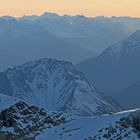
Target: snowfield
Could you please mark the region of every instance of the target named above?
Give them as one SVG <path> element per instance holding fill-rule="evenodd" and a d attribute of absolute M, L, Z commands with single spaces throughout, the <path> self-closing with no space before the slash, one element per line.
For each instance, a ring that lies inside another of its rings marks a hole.
<path fill-rule="evenodd" d="M 140 138 L 138 138 L 137 134 L 132 131 L 134 129 L 131 127 L 126 128 L 122 134 L 120 130 L 118 129 L 123 128 L 122 126 L 117 128 L 115 126 L 117 121 L 118 121 L 122 118 L 127 117 L 132 113 L 140 110 L 138 109 L 136 110 L 134 110 L 126 111 L 110 115 L 105 115 L 94 117 L 84 117 L 78 118 L 67 124 L 61 125 L 48 130 L 48 129 L 43 133 L 36 138 L 36 140 L 46 140 L 46 139 L 50 140 L 54 139 L 52 140 L 97 140 L 101 139 L 102 140 L 113 139 L 117 140 L 117 138 L 120 138 L 120 140 L 136 140 L 140 139 Z M 106 134 L 108 134 L 108 131 L 107 131 L 109 127 L 114 128 L 115 133 L 113 133 L 110 137 L 106 138 Z M 102 129 L 102 133 L 101 131 Z M 95 137 L 96 135 L 96 139 Z"/>

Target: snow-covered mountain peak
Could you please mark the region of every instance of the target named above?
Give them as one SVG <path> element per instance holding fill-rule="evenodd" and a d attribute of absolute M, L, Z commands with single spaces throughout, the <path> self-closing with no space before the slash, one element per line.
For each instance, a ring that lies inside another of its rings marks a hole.
<path fill-rule="evenodd" d="M 1 81 L 2 83 L 8 79 L 9 87 L 4 87 L 9 90 L 8 95 L 10 95 L 19 98 L 27 102 L 32 103 L 38 106 L 41 106 L 50 110 L 55 111 L 62 111 L 71 113 L 77 115 L 93 116 L 94 115 L 112 112 L 116 112 L 121 109 L 110 97 L 106 97 L 103 95 L 97 92 L 93 85 L 91 85 L 82 73 L 76 70 L 72 63 L 68 62 L 61 61 L 54 59 L 43 58 L 39 60 L 31 62 L 18 66 L 9 69 L 4 72 L 7 78 L 6 78 Z M 1 86 L 1 92 L 7 94 L 7 93 Z"/>

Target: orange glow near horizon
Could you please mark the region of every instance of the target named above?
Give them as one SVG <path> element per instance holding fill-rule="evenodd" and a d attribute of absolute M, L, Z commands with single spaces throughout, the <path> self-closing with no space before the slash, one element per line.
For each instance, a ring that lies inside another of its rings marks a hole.
<path fill-rule="evenodd" d="M 54 12 L 59 14 L 62 15 L 66 14 L 71 15 L 77 15 L 77 14 L 89 16 L 103 16 L 101 15 L 108 16 L 123 16 L 140 17 L 140 0 L 0 0 L 0 16 L 10 15 L 11 16 L 19 17 L 25 15 L 40 15 L 47 11 L 48 12 Z"/>

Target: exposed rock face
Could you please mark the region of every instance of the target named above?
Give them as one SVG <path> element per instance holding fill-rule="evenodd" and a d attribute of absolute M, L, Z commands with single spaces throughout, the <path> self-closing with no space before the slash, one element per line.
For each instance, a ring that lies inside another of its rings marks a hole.
<path fill-rule="evenodd" d="M 12 106 L 2 111 L 1 110 L 0 117 L 0 139 L 3 140 L 34 140 L 37 135 L 47 128 L 51 128 L 50 127 L 59 125 L 67 122 L 65 118 L 65 117 L 62 116 L 62 113 L 55 113 L 55 112 L 51 114 L 47 113 L 47 111 L 42 108 L 41 108 L 34 106 L 29 105 L 22 101 L 20 101 L 18 102 Z"/>

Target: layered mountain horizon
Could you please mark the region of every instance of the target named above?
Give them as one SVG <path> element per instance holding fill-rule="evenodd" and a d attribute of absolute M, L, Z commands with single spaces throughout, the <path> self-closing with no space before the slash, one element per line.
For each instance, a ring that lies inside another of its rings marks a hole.
<path fill-rule="evenodd" d="M 81 15 L 73 16 L 63 15 L 65 16 L 60 16 L 54 13 L 47 13 L 47 12 L 40 16 L 24 16 L 20 18 L 16 18 L 7 16 L 3 17 L 0 17 L 0 40 L 1 44 L 0 51 L 0 69 L 3 70 L 13 66 L 22 64 L 28 61 L 30 61 L 44 57 L 48 57 L 74 62 L 72 63 L 76 64 L 86 59 L 97 56 L 106 48 L 111 45 L 117 42 L 126 38 L 131 34 L 137 30 L 140 29 L 139 26 L 140 21 L 139 18 L 119 17 L 114 17 L 110 18 L 104 17 L 97 17 L 93 18 L 87 17 Z"/>
<path fill-rule="evenodd" d="M 34 15 L 30 16 L 25 16 L 18 18 L 7 16 L 0 17 L 0 140 L 88 140 L 136 140 L 140 139 L 140 104 L 139 100 L 140 86 L 140 18 L 122 17 L 106 17 L 102 16 L 96 17 L 87 17 L 83 15 L 77 15 L 73 16 L 65 15 L 61 16 L 55 13 L 46 12 L 39 16 Z"/>

